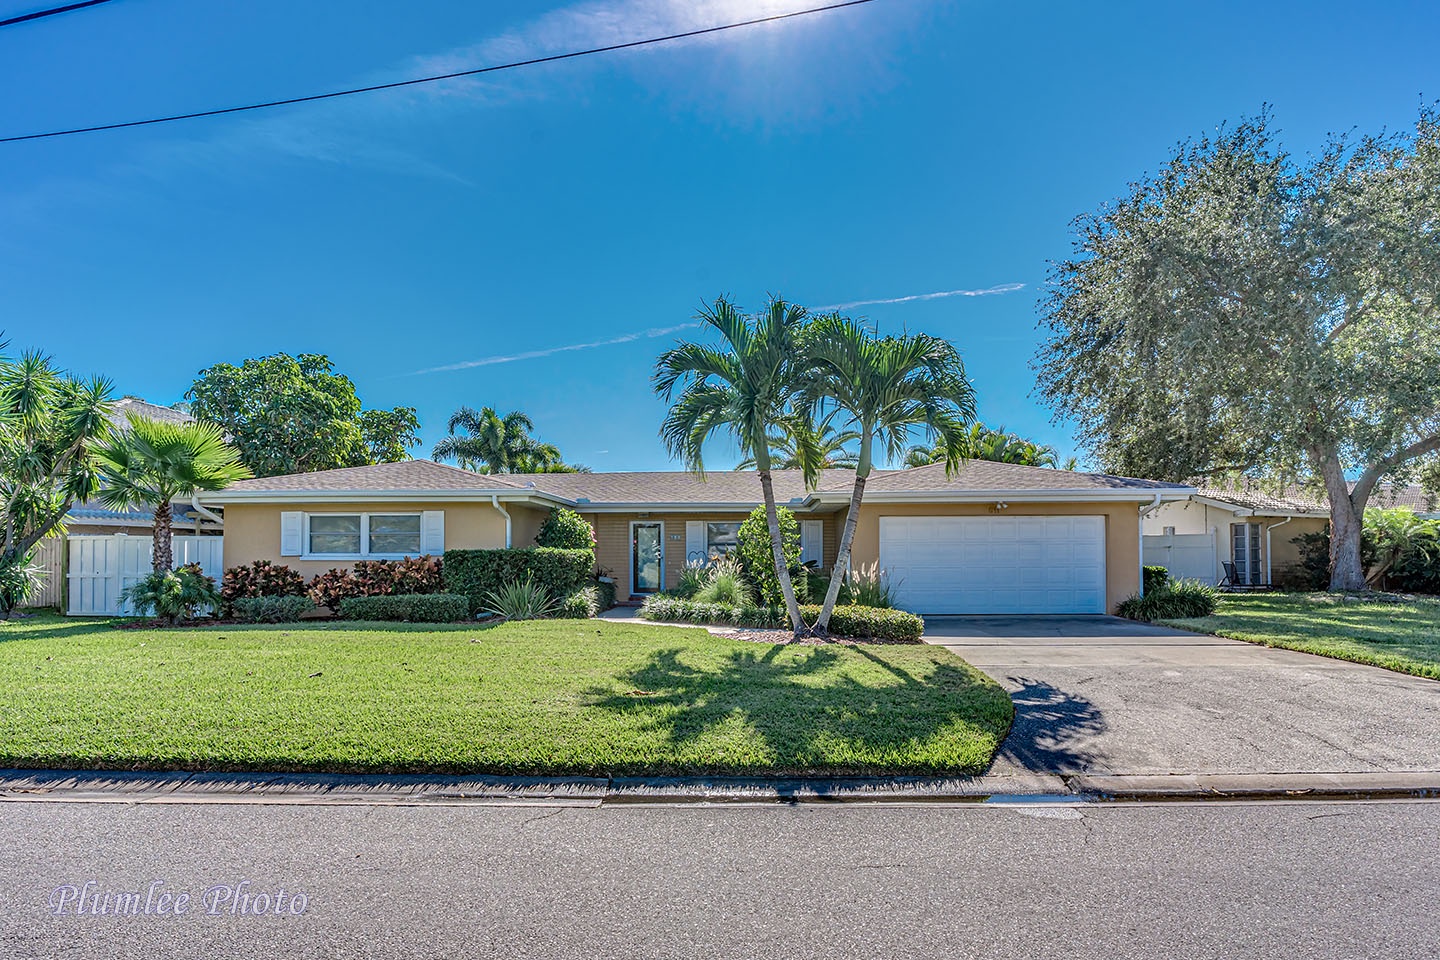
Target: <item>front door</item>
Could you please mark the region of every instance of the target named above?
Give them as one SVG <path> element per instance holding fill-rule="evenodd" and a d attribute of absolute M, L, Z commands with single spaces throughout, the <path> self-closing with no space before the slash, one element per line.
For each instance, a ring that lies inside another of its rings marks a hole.
<path fill-rule="evenodd" d="M 632 593 L 636 594 L 657 592 L 663 589 L 663 524 L 656 522 L 635 522 L 631 524 L 632 548 Z"/>

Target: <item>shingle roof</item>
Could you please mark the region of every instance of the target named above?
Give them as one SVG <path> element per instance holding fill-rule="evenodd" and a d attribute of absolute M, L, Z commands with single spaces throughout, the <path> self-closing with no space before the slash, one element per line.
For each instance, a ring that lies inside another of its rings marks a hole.
<path fill-rule="evenodd" d="M 1245 483 L 1209 485 L 1197 485 L 1197 496 L 1233 504 L 1246 509 L 1264 512 L 1306 514 L 1329 514 L 1328 504 L 1302 487 L 1290 486 L 1276 489 L 1254 481 Z"/>
<path fill-rule="evenodd" d="M 748 507 L 761 501 L 761 491 L 755 471 L 713 471 L 702 477 L 683 471 L 483 475 L 426 460 L 409 461 L 248 480 L 231 484 L 226 493 L 363 493 L 369 491 L 479 491 L 500 490 L 532 491 L 583 504 L 731 504 Z M 947 478 L 942 464 L 903 470 L 875 470 L 866 489 L 880 493 L 963 493 L 969 491 L 1140 491 L 1189 490 L 1181 484 L 970 460 L 953 476 Z M 799 470 L 775 470 L 772 474 L 777 501 L 784 503 L 802 500 L 809 494 Z M 816 492 L 849 494 L 853 481 L 853 471 L 846 469 L 821 470 Z M 223 503 L 224 493 L 210 497 Z"/>
<path fill-rule="evenodd" d="M 513 476 L 485 475 L 428 460 L 403 461 L 239 481 L 226 488 L 226 492 L 313 492 L 420 491 L 446 490 L 465 491 L 524 488 Z"/>
<path fill-rule="evenodd" d="M 1427 493 L 1421 486 L 1413 485 L 1379 484 L 1373 492 L 1368 505 L 1383 507 L 1404 507 L 1422 515 L 1435 513 L 1440 510 L 1440 499 Z"/>
<path fill-rule="evenodd" d="M 108 417 L 116 428 L 126 428 L 128 421 L 128 415 L 132 414 L 148 419 L 166 422 L 185 423 L 194 422 L 195 418 L 186 412 L 169 407 L 153 404 L 135 397 L 126 396 L 115 402 Z"/>

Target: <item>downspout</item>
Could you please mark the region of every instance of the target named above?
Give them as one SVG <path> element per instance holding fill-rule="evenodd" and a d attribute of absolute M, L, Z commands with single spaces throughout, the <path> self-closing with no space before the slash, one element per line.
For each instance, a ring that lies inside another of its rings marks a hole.
<path fill-rule="evenodd" d="M 1265 549 L 1266 581 L 1267 585 L 1273 586 L 1271 546 L 1271 531 L 1292 521 L 1295 518 L 1292 516 L 1279 523 L 1274 524 L 1267 527 L 1265 533 Z"/>
<path fill-rule="evenodd" d="M 1161 506 L 1161 493 L 1156 492 L 1152 502 L 1139 508 L 1139 518 L 1137 522 L 1137 554 L 1138 562 L 1137 571 L 1139 578 L 1139 595 L 1144 596 L 1144 571 L 1143 520 Z"/>
<path fill-rule="evenodd" d="M 512 542 L 512 519 L 507 510 L 503 507 L 498 499 L 498 495 L 492 495 L 492 506 L 504 517 L 505 525 L 505 549 L 511 548 Z"/>
<path fill-rule="evenodd" d="M 223 517 L 214 513 L 202 505 L 199 501 L 198 492 L 191 495 L 191 506 L 198 514 L 223 528 L 224 522 Z M 199 527 L 197 522 L 197 535 L 199 531 Z"/>

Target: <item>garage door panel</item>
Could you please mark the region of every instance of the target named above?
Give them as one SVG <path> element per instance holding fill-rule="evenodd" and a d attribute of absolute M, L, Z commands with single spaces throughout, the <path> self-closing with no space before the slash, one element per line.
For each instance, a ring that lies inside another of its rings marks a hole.
<path fill-rule="evenodd" d="M 880 565 L 887 573 L 901 606 L 920 613 L 1103 613 L 1105 609 L 1105 520 L 1097 516 L 1067 517 L 880 517 Z"/>

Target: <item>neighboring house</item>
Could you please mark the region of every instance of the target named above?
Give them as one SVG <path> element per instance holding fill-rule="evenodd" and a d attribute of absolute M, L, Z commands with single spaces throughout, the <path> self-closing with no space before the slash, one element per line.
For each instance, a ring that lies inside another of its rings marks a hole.
<path fill-rule="evenodd" d="M 421 460 L 243 481 L 201 498 L 204 505 L 224 508 L 226 565 L 265 559 L 289 565 L 307 577 L 360 559 L 442 553 L 446 548 L 530 547 L 549 508 L 564 506 L 581 513 L 597 531 L 597 565 L 616 579 L 620 600 L 637 600 L 675 584 L 685 564 L 730 552 L 740 523 L 761 499 L 754 472 L 716 471 L 701 479 L 686 472 L 484 475 Z M 1140 588 L 1140 513 L 1191 497 L 1195 488 L 1177 484 L 970 460 L 951 478 L 940 465 L 872 473 L 853 547 L 854 568 L 888 573 L 902 607 L 924 614 L 1106 613 Z M 774 471 L 777 499 L 801 520 L 803 560 L 832 567 L 852 488 L 850 470 L 826 470 L 814 491 L 806 491 L 798 471 Z"/>
<path fill-rule="evenodd" d="M 1173 577 L 1195 579 L 1218 584 L 1224 579 L 1223 561 L 1234 562 L 1241 584 L 1260 585 L 1284 583 L 1291 569 L 1300 565 L 1299 547 L 1291 541 L 1302 534 L 1323 532 L 1328 526 L 1329 505 L 1297 487 L 1276 492 L 1255 484 L 1229 487 L 1200 486 L 1187 498 L 1167 503 L 1143 519 L 1145 564 L 1168 567 Z"/>
<path fill-rule="evenodd" d="M 1409 509 L 1421 517 L 1429 519 L 1440 519 L 1440 500 L 1417 485 L 1405 485 L 1379 484 L 1372 493 L 1368 506 L 1388 508 L 1400 507 Z"/>

